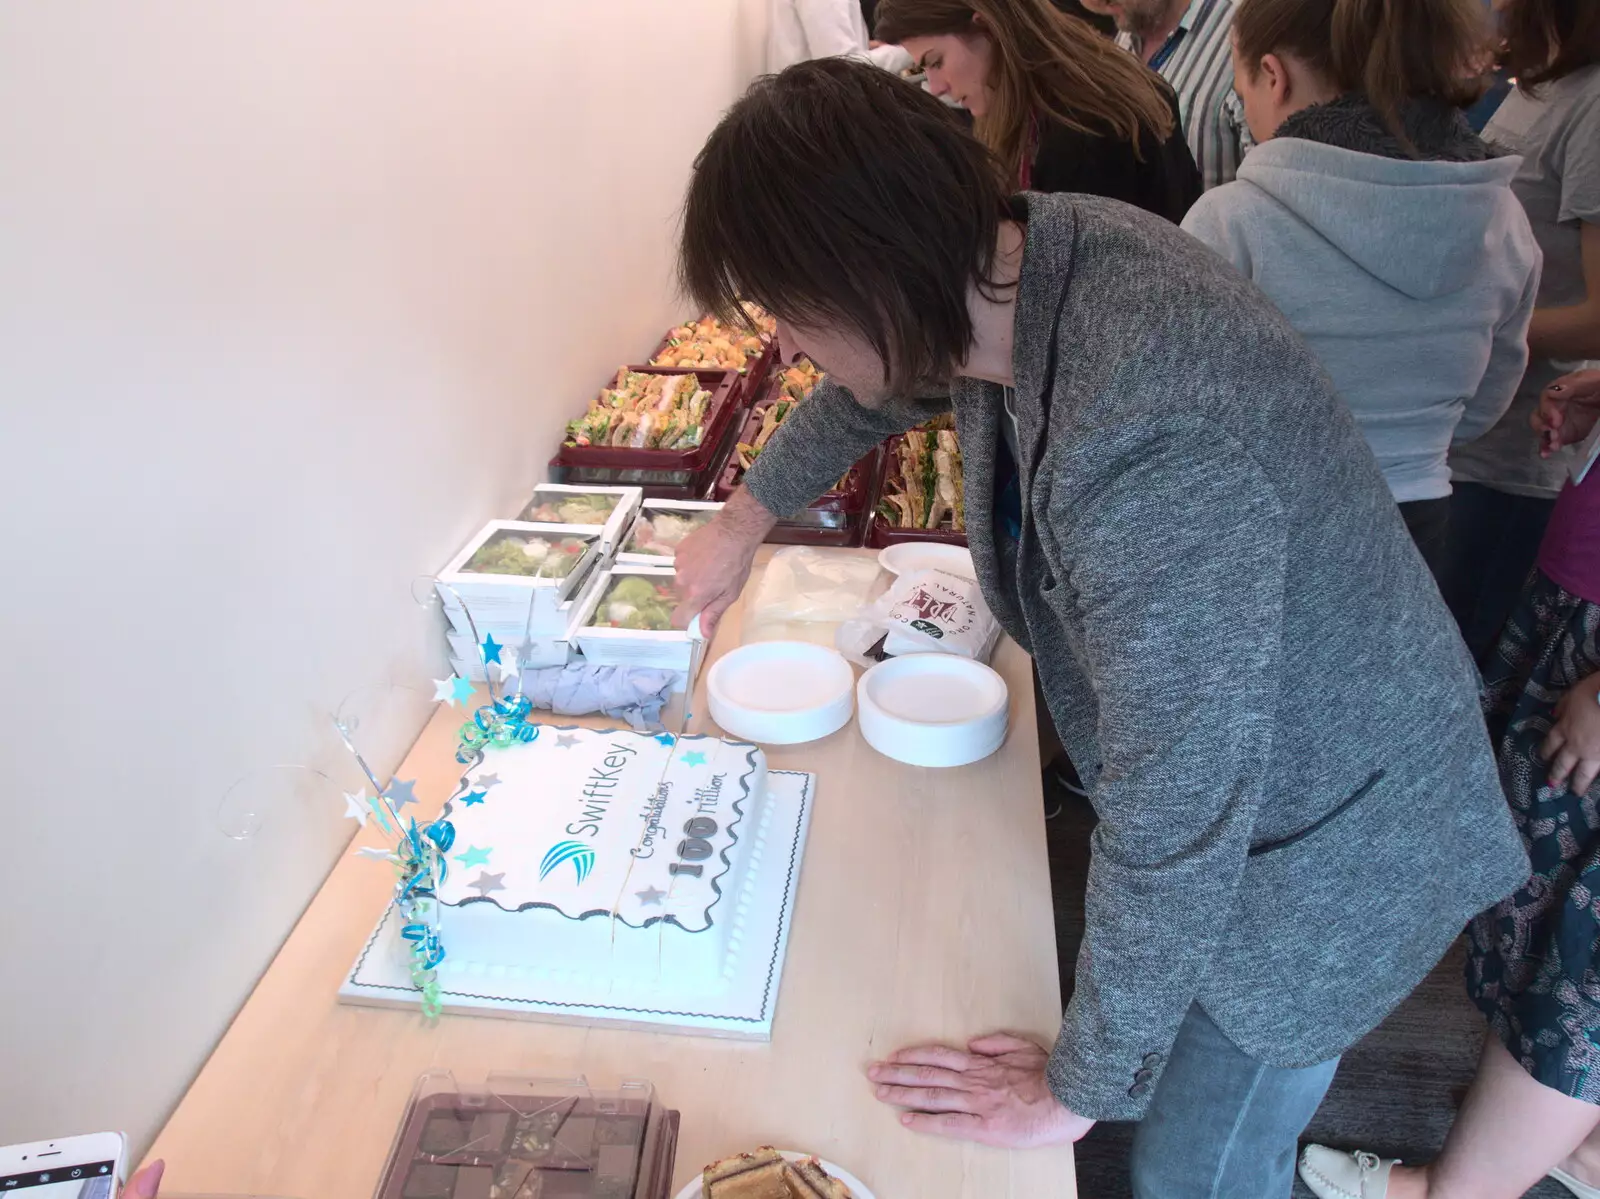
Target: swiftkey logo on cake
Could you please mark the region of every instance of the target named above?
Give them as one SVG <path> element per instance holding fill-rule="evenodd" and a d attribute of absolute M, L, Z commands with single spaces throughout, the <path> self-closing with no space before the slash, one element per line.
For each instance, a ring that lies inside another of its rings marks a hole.
<path fill-rule="evenodd" d="M 596 859 L 594 850 L 581 842 L 570 840 L 559 842 L 548 851 L 541 863 L 539 878 L 541 882 L 564 863 L 572 862 L 575 868 L 577 884 L 582 885 L 593 869 Z"/>

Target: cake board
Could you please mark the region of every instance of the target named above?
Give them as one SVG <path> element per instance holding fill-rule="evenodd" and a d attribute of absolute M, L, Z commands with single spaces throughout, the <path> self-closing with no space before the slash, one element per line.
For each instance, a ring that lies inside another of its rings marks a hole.
<path fill-rule="evenodd" d="M 742 933 L 746 944 L 734 975 L 720 994 L 691 1003 L 661 1004 L 649 984 L 599 983 L 553 970 L 451 963 L 448 953 L 438 972 L 443 1012 L 758 1041 L 770 1040 L 815 792 L 815 775 L 774 769 L 767 774 L 767 793 L 757 837 L 758 860 L 752 860 L 749 906 Z M 338 992 L 341 1003 L 415 1009 L 420 1001 L 411 981 L 396 908 L 389 904 Z"/>

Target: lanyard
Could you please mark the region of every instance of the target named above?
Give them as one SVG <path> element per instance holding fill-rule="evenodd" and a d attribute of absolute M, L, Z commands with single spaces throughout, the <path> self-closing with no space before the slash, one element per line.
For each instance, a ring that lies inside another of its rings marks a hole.
<path fill-rule="evenodd" d="M 1158 72 L 1165 66 L 1172 57 L 1187 31 L 1185 27 L 1180 25 L 1168 37 L 1158 52 L 1150 60 L 1148 64 L 1151 70 Z"/>

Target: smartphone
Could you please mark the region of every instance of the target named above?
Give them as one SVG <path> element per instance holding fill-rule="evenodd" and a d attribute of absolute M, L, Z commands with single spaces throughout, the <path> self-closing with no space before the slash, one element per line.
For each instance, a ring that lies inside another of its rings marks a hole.
<path fill-rule="evenodd" d="M 108 1132 L 0 1147 L 0 1196 L 18 1194 L 30 1199 L 114 1199 L 124 1179 L 127 1149 L 125 1137 L 120 1133 Z"/>

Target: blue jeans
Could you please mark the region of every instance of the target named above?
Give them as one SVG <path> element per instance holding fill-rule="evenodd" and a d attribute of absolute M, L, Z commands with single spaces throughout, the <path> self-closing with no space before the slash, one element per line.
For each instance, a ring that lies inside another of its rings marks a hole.
<path fill-rule="evenodd" d="M 1298 1070 L 1259 1063 L 1234 1045 L 1195 1003 L 1182 1024 L 1151 1105 L 1135 1134 L 1130 1171 L 1135 1199 L 1286 1199 L 1292 1192 L 1299 1137 L 1309 1123 L 1335 1075 L 1338 1059 Z"/>

